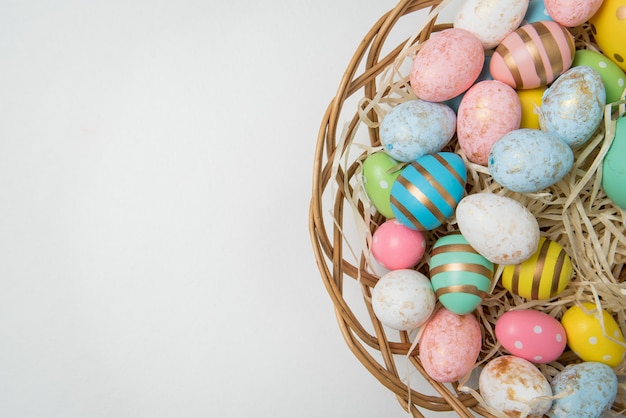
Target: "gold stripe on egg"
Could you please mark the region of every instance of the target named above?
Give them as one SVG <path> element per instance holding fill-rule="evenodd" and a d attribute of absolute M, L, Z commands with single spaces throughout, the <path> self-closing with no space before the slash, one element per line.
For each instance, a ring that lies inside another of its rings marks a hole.
<path fill-rule="evenodd" d="M 542 276 L 545 266 L 548 251 L 551 245 L 551 241 L 545 239 L 540 249 L 540 252 L 537 258 L 535 269 L 532 280 L 531 299 L 535 300 L 539 299 L 539 293 Z"/>
<path fill-rule="evenodd" d="M 446 245 L 442 245 L 433 249 L 431 252 L 431 257 L 435 255 L 444 253 L 453 252 L 462 252 L 478 254 L 469 244 L 448 244 Z"/>
<path fill-rule="evenodd" d="M 497 47 L 496 52 L 500 54 L 506 66 L 509 70 L 517 88 L 523 88 L 524 86 L 523 80 L 519 71 L 519 68 L 515 60 L 510 51 L 507 47 L 501 44 Z"/>
<path fill-rule="evenodd" d="M 447 169 L 450 173 L 457 181 L 462 188 L 466 187 L 465 186 L 465 182 L 463 179 L 451 165 L 442 156 L 438 154 L 434 154 L 434 158 Z M 454 207 L 454 205 L 451 206 Z"/>
<path fill-rule="evenodd" d="M 487 293 L 472 285 L 453 285 L 451 286 L 443 287 L 436 290 L 435 294 L 437 298 L 441 297 L 443 295 L 451 293 L 461 293 L 459 292 L 465 293 L 472 294 L 483 299 Z"/>
<path fill-rule="evenodd" d="M 431 173 L 418 163 L 414 162 L 412 165 L 414 169 L 423 176 L 428 182 L 446 202 L 451 208 L 455 207 L 457 203 L 447 190 L 439 182 Z M 440 222 L 444 222 L 447 218 L 440 210 L 433 206 L 433 208 L 437 211 L 438 215 L 429 208 L 428 209 Z M 428 202 L 432 205 L 432 203 L 429 198 Z M 438 214 L 441 214 L 440 218 Z M 425 199 L 427 197 L 424 195 Z"/>
<path fill-rule="evenodd" d="M 526 30 L 527 29 L 522 27 L 517 32 L 524 43 L 527 51 L 533 61 L 536 72 L 540 80 L 540 84 L 544 85 L 547 81 L 546 74 L 546 70 L 542 59 L 536 44 L 535 44 L 530 35 Z M 534 29 L 534 25 L 530 26 Z"/>
<path fill-rule="evenodd" d="M 492 271 L 484 266 L 478 264 L 464 263 L 447 263 L 431 269 L 430 272 L 431 277 L 444 272 L 469 272 L 479 274 L 488 278 L 492 277 Z"/>
<path fill-rule="evenodd" d="M 558 43 L 554 38 L 548 27 L 543 22 L 536 22 L 534 26 L 541 39 L 549 59 L 552 71 L 551 78 L 554 78 L 563 71 L 563 58 Z"/>
<path fill-rule="evenodd" d="M 396 207 L 418 230 L 425 231 L 426 229 L 413 215 L 413 214 L 408 211 L 406 207 L 399 202 L 394 196 L 390 196 L 390 203 Z"/>
<path fill-rule="evenodd" d="M 520 263 L 515 265 L 514 271 L 511 278 L 511 292 L 515 294 L 519 294 L 519 285 L 521 270 L 522 265 Z"/>
<path fill-rule="evenodd" d="M 565 261 L 566 255 L 565 250 L 561 249 L 558 256 L 555 266 L 555 273 L 552 282 L 550 293 L 550 298 L 558 294 L 563 272 L 563 268 Z"/>

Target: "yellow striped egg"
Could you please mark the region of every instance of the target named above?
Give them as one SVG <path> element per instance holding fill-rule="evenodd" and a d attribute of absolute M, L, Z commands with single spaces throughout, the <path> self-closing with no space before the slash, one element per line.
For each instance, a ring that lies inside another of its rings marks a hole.
<path fill-rule="evenodd" d="M 556 242 L 541 237 L 537 251 L 528 259 L 520 264 L 508 265 L 502 270 L 501 285 L 512 293 L 527 299 L 540 300 L 552 298 L 564 290 L 571 279 L 573 274 L 571 259 L 563 248 Z"/>

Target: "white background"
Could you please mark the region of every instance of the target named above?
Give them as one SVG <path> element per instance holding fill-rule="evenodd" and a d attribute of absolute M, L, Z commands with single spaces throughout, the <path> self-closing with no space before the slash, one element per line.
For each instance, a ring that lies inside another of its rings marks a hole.
<path fill-rule="evenodd" d="M 331 304 L 314 261 L 307 221 L 314 147 L 321 118 L 356 47 L 377 18 L 396 4 L 392 0 L 293 1 L 137 0 L 1 0 L 0 5 L 0 417 L 64 417 L 405 417 L 395 398 L 351 354 L 339 332 Z"/>

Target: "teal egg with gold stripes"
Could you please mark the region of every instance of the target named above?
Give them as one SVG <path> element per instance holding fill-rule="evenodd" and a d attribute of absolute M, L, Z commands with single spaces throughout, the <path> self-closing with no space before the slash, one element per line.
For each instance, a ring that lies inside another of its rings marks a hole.
<path fill-rule="evenodd" d="M 460 233 L 453 233 L 437 239 L 431 250 L 429 265 L 431 282 L 436 296 L 445 308 L 457 314 L 462 315 L 472 312 L 479 306 L 490 288 L 494 270 L 494 264 L 474 250 Z"/>
<path fill-rule="evenodd" d="M 396 219 L 404 225 L 412 229 L 424 231 L 433 230 L 441 225 L 452 216 L 457 205 L 464 195 L 467 178 L 467 170 L 462 159 L 458 154 L 450 152 L 439 152 L 434 154 L 429 154 L 421 157 L 406 166 L 392 185 L 390 196 L 391 209 Z"/>

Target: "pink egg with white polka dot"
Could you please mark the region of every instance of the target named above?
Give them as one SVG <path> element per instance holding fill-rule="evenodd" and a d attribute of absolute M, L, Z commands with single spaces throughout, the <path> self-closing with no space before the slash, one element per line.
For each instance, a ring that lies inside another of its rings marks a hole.
<path fill-rule="evenodd" d="M 372 254 L 377 262 L 389 270 L 405 269 L 413 267 L 420 261 L 424 254 L 425 250 L 425 239 L 424 234 L 420 231 L 411 229 L 405 226 L 395 219 L 389 219 L 382 224 L 374 231 L 371 248 Z"/>
<path fill-rule="evenodd" d="M 566 332 L 560 322 L 546 313 L 530 309 L 506 312 L 498 318 L 495 328 L 496 337 L 502 346 L 513 355 L 523 358 L 534 363 L 543 364 L 556 360 L 564 351 L 567 340 Z"/>

